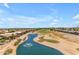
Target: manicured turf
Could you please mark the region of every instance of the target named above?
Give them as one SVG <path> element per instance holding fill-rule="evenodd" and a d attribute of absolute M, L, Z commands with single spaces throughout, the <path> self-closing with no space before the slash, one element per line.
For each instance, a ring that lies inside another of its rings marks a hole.
<path fill-rule="evenodd" d="M 55 40 L 45 39 L 45 41 L 52 43 L 59 43 L 59 41 Z"/>
<path fill-rule="evenodd" d="M 41 39 L 37 41 L 41 42 L 46 41 L 52 43 L 59 43 L 59 41 L 55 40 L 45 39 L 42 37 L 38 38 Z"/>
<path fill-rule="evenodd" d="M 49 31 L 48 29 L 42 29 L 38 31 L 38 32 L 42 34 L 46 34 L 50 32 Z"/>

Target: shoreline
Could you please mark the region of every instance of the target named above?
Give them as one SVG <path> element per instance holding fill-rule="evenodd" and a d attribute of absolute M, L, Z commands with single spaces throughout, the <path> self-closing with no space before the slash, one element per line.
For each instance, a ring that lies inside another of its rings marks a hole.
<path fill-rule="evenodd" d="M 5 44 L 7 45 L 2 46 L 2 48 L 0 50 L 0 55 L 4 55 L 4 53 L 7 49 L 11 48 L 13 50 L 11 54 L 8 55 L 16 55 L 16 50 L 20 44 L 21 44 L 27 40 L 28 39 L 27 35 L 28 37 L 28 34 L 32 33 L 30 32 L 28 33 L 27 33 L 15 39 L 9 43 Z M 14 46 L 14 44 L 17 40 L 18 39 L 22 39 L 20 43 L 16 46 Z M 25 40 L 23 39 L 26 38 Z"/>
<path fill-rule="evenodd" d="M 16 55 L 16 51 L 19 46 L 20 45 L 25 42 L 28 38 L 28 34 L 33 34 L 30 32 L 25 35 L 25 39 L 20 42 L 18 46 L 17 46 L 15 50 L 15 54 L 13 55 Z"/>
<path fill-rule="evenodd" d="M 57 50 L 61 52 L 63 55 L 67 53 L 62 53 L 64 52 L 56 47 L 52 47 L 48 45 L 44 44 L 46 43 L 42 43 L 38 42 L 39 39 L 38 38 L 43 35 L 40 35 L 34 39 L 32 40 L 37 43 L 48 47 L 48 48 L 52 48 Z"/>
<path fill-rule="evenodd" d="M 40 36 L 42 35 L 39 35 L 38 37 L 34 39 L 35 42 L 49 47 L 56 49 L 65 55 L 78 55 L 79 53 L 75 48 L 79 46 L 78 44 L 71 42 L 64 40 L 66 39 L 58 38 L 54 38 L 55 40 L 59 40 L 61 42 L 59 43 L 52 43 L 44 41 L 45 42 L 40 42 L 38 41 Z M 54 36 L 53 35 L 53 37 L 54 37 Z"/>
<path fill-rule="evenodd" d="M 25 42 L 28 38 L 28 34 L 36 34 L 34 33 L 30 32 L 26 34 L 26 39 L 21 41 L 17 47 L 16 47 L 15 51 L 15 55 L 16 55 L 16 51 L 19 45 L 20 45 Z"/>
<path fill-rule="evenodd" d="M 0 51 L 0 55 L 4 55 L 3 54 L 5 51 L 6 50 L 9 48 L 13 49 L 13 52 L 10 54 L 8 55 L 16 55 L 16 51 L 19 45 L 25 42 L 28 38 L 28 34 L 37 34 L 38 36 L 37 37 L 33 39 L 33 41 L 39 44 L 46 46 L 50 48 L 53 48 L 59 51 L 64 55 L 79 55 L 79 52 L 75 49 L 79 47 L 79 44 L 68 41 L 65 39 L 61 38 L 57 36 L 52 33 L 51 33 L 44 35 L 40 34 L 37 32 L 30 32 L 28 33 L 27 33 L 21 36 L 7 44 L 2 47 L 4 47 L 1 52 L 1 49 Z M 50 38 L 49 34 L 51 34 L 53 39 L 56 40 L 60 41 L 58 42 L 60 43 L 51 43 L 46 41 L 42 42 L 37 41 L 39 40 L 39 37 L 44 36 L 49 39 Z M 17 40 L 18 39 L 22 39 L 20 43 L 16 46 L 14 46 L 14 44 Z M 24 40 L 24 38 L 25 38 L 25 39 Z"/>
<path fill-rule="evenodd" d="M 50 46 L 39 42 L 35 40 L 33 41 L 35 42 L 42 45 L 47 46 L 49 48 L 55 49 L 59 51 L 64 55 L 68 53 L 63 53 L 63 51 L 59 49 L 58 48 L 53 46 L 54 47 L 50 47 Z"/>

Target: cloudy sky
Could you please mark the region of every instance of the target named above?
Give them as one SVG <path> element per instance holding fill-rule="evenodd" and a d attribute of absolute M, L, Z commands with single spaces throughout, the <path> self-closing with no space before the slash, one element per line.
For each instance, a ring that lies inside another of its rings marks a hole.
<path fill-rule="evenodd" d="M 0 4 L 0 28 L 32 28 L 47 27 L 74 27 L 79 26 L 79 4 L 66 4 L 68 3 L 64 4 L 65 3 L 61 4 L 54 4 L 56 3 L 52 4 L 51 3 L 49 4 L 44 3 L 46 4 L 24 4 L 20 3 L 14 4 L 10 3 L 12 4 L 6 3 L 3 4 Z"/>

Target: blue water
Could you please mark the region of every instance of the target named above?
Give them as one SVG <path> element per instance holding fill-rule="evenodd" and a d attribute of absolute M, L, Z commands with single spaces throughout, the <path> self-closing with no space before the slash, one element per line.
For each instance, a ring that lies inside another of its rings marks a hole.
<path fill-rule="evenodd" d="M 19 55 L 62 55 L 64 54 L 59 51 L 53 48 L 48 47 L 37 43 L 32 40 L 36 37 L 37 37 L 37 34 L 29 34 L 28 36 L 28 40 L 25 41 L 25 42 L 18 46 L 17 51 L 16 49 L 16 54 Z M 23 46 L 27 44 L 28 44 L 28 43 L 32 45 L 33 46 L 26 47 L 28 46 Z"/>

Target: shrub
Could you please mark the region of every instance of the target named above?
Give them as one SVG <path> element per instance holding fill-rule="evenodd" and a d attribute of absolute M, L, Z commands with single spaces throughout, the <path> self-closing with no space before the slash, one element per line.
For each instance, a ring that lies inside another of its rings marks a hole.
<path fill-rule="evenodd" d="M 75 49 L 78 51 L 79 51 L 79 48 Z"/>
<path fill-rule="evenodd" d="M 4 54 L 5 55 L 11 54 L 13 50 L 14 49 L 7 49 Z"/>
<path fill-rule="evenodd" d="M 14 46 L 16 46 L 20 43 L 21 39 L 18 39 L 14 44 Z"/>

